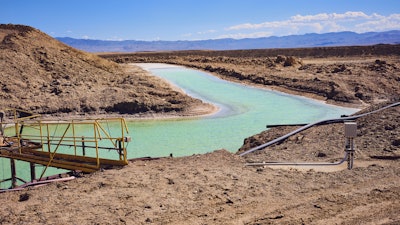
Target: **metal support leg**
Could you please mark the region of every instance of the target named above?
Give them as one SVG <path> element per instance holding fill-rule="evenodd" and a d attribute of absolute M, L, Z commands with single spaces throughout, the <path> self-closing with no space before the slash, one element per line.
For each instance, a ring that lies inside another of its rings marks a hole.
<path fill-rule="evenodd" d="M 30 167 L 31 181 L 37 180 L 36 179 L 36 174 L 35 167 L 35 163 L 30 162 Z"/>
<path fill-rule="evenodd" d="M 347 156 L 348 168 L 349 170 L 353 168 L 354 156 L 354 145 L 353 138 L 347 138 L 346 141 L 346 149 L 345 151 L 347 152 Z"/>
<path fill-rule="evenodd" d="M 85 139 L 83 135 L 81 139 L 82 141 L 82 152 L 83 156 L 86 156 L 85 145 Z"/>
<path fill-rule="evenodd" d="M 17 187 L 17 183 L 16 170 L 15 161 L 14 159 L 10 159 L 11 171 L 11 183 L 12 181 L 11 186 L 12 188 L 16 188 Z"/>

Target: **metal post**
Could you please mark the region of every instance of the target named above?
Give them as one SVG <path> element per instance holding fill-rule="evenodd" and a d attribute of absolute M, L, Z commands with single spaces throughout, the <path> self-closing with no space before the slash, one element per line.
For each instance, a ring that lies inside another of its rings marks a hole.
<path fill-rule="evenodd" d="M 34 181 L 36 178 L 35 163 L 30 162 L 30 167 L 31 181 Z"/>
<path fill-rule="evenodd" d="M 346 142 L 347 142 L 346 148 L 347 156 L 348 168 L 349 170 L 353 168 L 354 156 L 354 145 L 353 138 L 347 138 Z"/>
<path fill-rule="evenodd" d="M 10 158 L 11 172 L 11 179 L 12 183 L 11 184 L 12 188 L 16 188 L 17 186 L 16 170 L 15 164 L 15 160 Z"/>
<path fill-rule="evenodd" d="M 355 149 L 354 148 L 354 139 L 357 135 L 357 124 L 354 122 L 346 122 L 344 123 L 345 127 L 345 134 L 346 140 L 345 149 L 347 156 L 348 168 L 349 170 L 353 168 L 354 156 Z"/>
<path fill-rule="evenodd" d="M 120 157 L 122 154 L 122 141 L 121 140 L 117 140 L 118 144 L 118 150 Z"/>
<path fill-rule="evenodd" d="M 85 145 L 84 136 L 82 136 L 82 151 L 84 157 L 85 155 Z"/>

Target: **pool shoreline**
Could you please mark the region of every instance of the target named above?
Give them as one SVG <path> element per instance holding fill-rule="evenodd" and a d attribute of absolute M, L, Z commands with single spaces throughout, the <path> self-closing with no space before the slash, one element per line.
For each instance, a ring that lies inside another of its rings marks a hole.
<path fill-rule="evenodd" d="M 42 119 L 58 121 L 56 120 L 71 120 L 75 119 L 80 120 L 87 119 L 110 118 L 123 118 L 129 121 L 144 120 L 183 120 L 201 118 L 215 115 L 221 110 L 220 107 L 214 104 L 206 102 L 202 99 L 201 100 L 207 105 L 197 105 L 180 112 L 167 112 L 157 113 L 151 112 L 132 114 L 108 113 L 99 113 L 91 115 L 73 115 L 68 113 L 55 115 L 42 115 Z M 347 104 L 335 101 L 334 103 L 314 97 L 308 93 L 298 92 L 293 93 L 292 91 L 282 90 L 278 87 L 267 87 L 247 82 L 237 82 L 224 79 L 212 73 L 179 65 L 160 63 L 131 63 L 127 65 L 138 66 L 147 71 L 153 76 L 157 76 L 152 73 L 150 69 L 180 68 L 190 69 L 209 74 L 219 79 L 241 85 L 251 88 L 262 89 L 284 95 L 307 99 L 319 102 L 323 104 L 350 109 L 361 110 L 369 105 L 351 104 Z M 160 78 L 170 84 L 173 89 L 190 96 L 190 95 L 178 86 L 164 78 Z M 197 98 L 192 96 L 190 97 Z"/>

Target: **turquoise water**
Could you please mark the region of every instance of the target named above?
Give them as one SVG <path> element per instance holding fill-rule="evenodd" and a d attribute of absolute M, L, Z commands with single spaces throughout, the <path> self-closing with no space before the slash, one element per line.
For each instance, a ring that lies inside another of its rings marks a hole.
<path fill-rule="evenodd" d="M 127 122 L 132 140 L 127 146 L 128 158 L 144 157 L 148 156 L 155 157 L 169 156 L 172 152 L 173 156 L 183 156 L 206 153 L 219 149 L 226 149 L 235 153 L 241 146 L 245 138 L 258 133 L 266 129 L 266 125 L 271 124 L 298 123 L 306 123 L 318 120 L 338 117 L 343 114 L 351 114 L 357 111 L 356 109 L 346 108 L 329 105 L 319 101 L 268 90 L 246 86 L 222 80 L 204 72 L 181 67 L 159 64 L 138 64 L 154 74 L 167 80 L 180 88 L 188 94 L 207 102 L 217 105 L 221 109 L 215 114 L 203 117 L 188 119 L 144 120 L 133 120 Z M 0 179 L 10 178 L 9 159 L 1 159 Z M 29 180 L 29 169 L 21 169 L 17 172 L 19 177 Z M 45 175 L 50 175 L 63 172 L 64 170 L 50 169 Z M 29 168 L 29 163 L 19 162 L 18 168 Z M 43 169 L 40 165 L 36 170 L 36 174 L 40 175 Z M 112 122 L 107 129 L 113 130 Z"/>
<path fill-rule="evenodd" d="M 138 64 L 155 75 L 165 79 L 179 87 L 189 95 L 217 105 L 221 109 L 217 114 L 198 119 L 150 121 L 132 121 L 128 123 L 129 128 L 132 133 L 133 141 L 130 145 L 128 151 L 129 157 L 156 156 L 168 156 L 171 152 L 175 157 L 208 152 L 218 149 L 226 149 L 235 153 L 241 146 L 245 138 L 265 130 L 267 124 L 301 123 L 307 123 L 322 119 L 335 118 L 341 115 L 355 113 L 355 109 L 334 106 L 310 99 L 269 90 L 251 87 L 222 80 L 204 72 L 176 66 L 168 66 L 161 64 Z"/>

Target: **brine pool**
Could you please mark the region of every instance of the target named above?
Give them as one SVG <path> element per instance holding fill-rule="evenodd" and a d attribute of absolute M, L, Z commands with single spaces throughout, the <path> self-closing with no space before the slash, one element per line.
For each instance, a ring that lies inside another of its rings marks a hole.
<path fill-rule="evenodd" d="M 127 146 L 128 158 L 147 157 L 163 157 L 171 154 L 175 157 L 206 153 L 219 149 L 226 149 L 235 153 L 243 143 L 244 139 L 265 130 L 267 124 L 304 123 L 313 122 L 319 120 L 339 117 L 344 114 L 348 115 L 357 111 L 358 109 L 333 106 L 322 102 L 307 98 L 264 89 L 247 86 L 223 80 L 204 72 L 183 67 L 164 64 L 136 64 L 157 76 L 167 80 L 191 96 L 218 106 L 219 111 L 214 114 L 202 117 L 192 118 L 131 120 L 127 122 L 132 142 Z M 9 159 L 1 159 L 0 173 L 0 180 L 10 178 Z M 17 171 L 17 176 L 29 180 L 29 169 Z M 53 169 L 46 171 L 46 175 L 50 175 L 63 172 L 63 170 Z M 17 169 L 26 165 L 28 169 L 28 163 L 18 162 Z M 36 174 L 41 174 L 42 168 L 38 166 Z"/>

